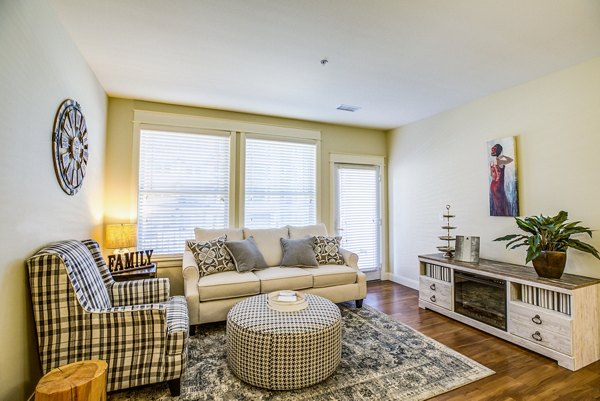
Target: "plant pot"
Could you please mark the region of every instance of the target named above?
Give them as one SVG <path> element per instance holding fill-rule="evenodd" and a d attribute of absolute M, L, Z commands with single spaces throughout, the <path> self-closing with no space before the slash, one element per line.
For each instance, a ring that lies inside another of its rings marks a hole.
<path fill-rule="evenodd" d="M 565 268 L 566 262 L 566 252 L 548 251 L 542 251 L 540 255 L 532 261 L 534 267 L 539 277 L 557 279 L 561 277 Z"/>

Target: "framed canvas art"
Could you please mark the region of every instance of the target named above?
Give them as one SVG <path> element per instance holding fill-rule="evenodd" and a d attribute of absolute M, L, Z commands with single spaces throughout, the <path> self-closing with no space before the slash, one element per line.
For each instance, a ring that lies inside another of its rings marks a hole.
<path fill-rule="evenodd" d="M 517 173 L 516 140 L 514 136 L 491 140 L 487 142 L 487 147 L 489 167 L 489 203 L 491 216 L 519 216 Z"/>

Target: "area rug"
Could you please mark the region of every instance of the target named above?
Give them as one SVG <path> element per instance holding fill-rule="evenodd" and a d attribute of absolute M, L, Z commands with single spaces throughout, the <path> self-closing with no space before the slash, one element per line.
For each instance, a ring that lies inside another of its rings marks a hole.
<path fill-rule="evenodd" d="M 201 326 L 194 337 L 190 337 L 188 367 L 182 379 L 182 391 L 180 397 L 170 397 L 168 387 L 165 383 L 117 392 L 109 396 L 109 401 L 152 401 L 175 400 L 179 401 L 216 400 L 222 401 L 237 400 L 281 401 L 286 400 L 303 401 L 314 400 L 318 401 L 417 400 L 427 399 L 493 374 L 493 371 L 376 310 L 368 306 L 358 310 L 348 304 L 340 304 L 343 321 L 343 344 L 341 364 L 336 373 L 326 380 L 312 387 L 290 391 L 271 391 L 257 388 L 244 383 L 231 373 L 227 366 L 225 347 L 225 323 Z"/>

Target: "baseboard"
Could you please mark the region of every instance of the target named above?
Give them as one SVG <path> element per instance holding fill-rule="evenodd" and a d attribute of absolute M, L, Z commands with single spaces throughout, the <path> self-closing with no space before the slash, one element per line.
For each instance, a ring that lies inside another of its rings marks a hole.
<path fill-rule="evenodd" d="M 382 273 L 382 279 L 392 281 L 399 284 L 418 290 L 419 288 L 419 282 L 416 280 L 411 279 L 401 276 L 393 274 L 394 273 L 384 272 L 386 273 Z"/>

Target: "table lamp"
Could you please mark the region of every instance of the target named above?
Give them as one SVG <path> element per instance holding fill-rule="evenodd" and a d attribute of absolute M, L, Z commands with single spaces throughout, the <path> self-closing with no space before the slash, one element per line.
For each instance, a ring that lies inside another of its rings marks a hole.
<path fill-rule="evenodd" d="M 137 234 L 137 224 L 107 224 L 105 234 L 105 247 L 108 249 L 114 249 L 114 254 L 122 255 L 130 252 L 128 248 L 136 246 Z"/>

